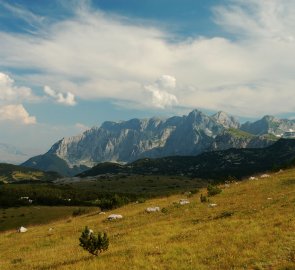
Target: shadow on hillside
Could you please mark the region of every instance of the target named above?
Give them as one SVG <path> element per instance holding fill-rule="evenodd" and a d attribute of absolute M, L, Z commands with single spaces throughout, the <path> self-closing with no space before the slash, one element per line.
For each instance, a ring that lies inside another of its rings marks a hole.
<path fill-rule="evenodd" d="M 95 257 L 93 256 L 89 256 L 91 257 L 87 257 L 79 259 L 73 259 L 62 262 L 59 262 L 55 263 L 45 266 L 39 266 L 33 269 L 38 270 L 51 270 L 58 269 L 63 266 L 67 266 L 80 262 L 93 260 Z"/>

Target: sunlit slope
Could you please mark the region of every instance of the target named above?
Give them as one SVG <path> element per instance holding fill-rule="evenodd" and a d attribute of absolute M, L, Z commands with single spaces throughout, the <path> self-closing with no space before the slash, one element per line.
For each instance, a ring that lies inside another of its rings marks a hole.
<path fill-rule="evenodd" d="M 46 225 L 31 227 L 27 233 L 19 234 L 13 231 L 0 234 L 0 254 L 1 270 L 12 269 L 77 269 L 81 270 L 104 269 L 118 270 L 143 269 L 173 269 L 177 270 L 228 269 L 294 269 L 295 265 L 295 170 L 293 169 L 258 180 L 246 181 L 237 184 L 233 183 L 223 189 L 222 193 L 210 198 L 210 203 L 217 203 L 216 207 L 209 207 L 209 203 L 199 203 L 199 193 L 190 198 L 191 204 L 180 206 L 173 203 L 184 197 L 183 195 L 151 200 L 140 204 L 132 204 L 102 215 L 94 214 L 60 221 Z M 110 246 L 108 251 L 97 257 L 90 255 L 80 248 L 78 239 L 85 225 L 96 231 L 101 230 L 106 231 L 110 238 Z M 149 206 L 158 206 L 167 208 L 169 212 L 148 214 L 143 211 Z M 114 222 L 104 221 L 109 213 L 118 213 L 124 216 L 123 220 Z M 51 232 L 47 231 L 50 227 L 54 228 Z"/>

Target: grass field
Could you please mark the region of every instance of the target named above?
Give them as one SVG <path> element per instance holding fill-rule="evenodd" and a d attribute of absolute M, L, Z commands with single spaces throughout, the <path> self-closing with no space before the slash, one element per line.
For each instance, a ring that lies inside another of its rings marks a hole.
<path fill-rule="evenodd" d="M 44 225 L 30 226 L 27 233 L 19 234 L 14 231 L 8 231 L 0 234 L 0 270 L 15 269 L 32 270 L 75 269 L 84 270 L 105 269 L 116 270 L 147 269 L 184 270 L 247 269 L 288 270 L 295 269 L 295 170 L 293 169 L 262 179 L 242 182 L 237 184 L 233 183 L 223 189 L 222 193 L 210 198 L 210 203 L 217 203 L 216 207 L 209 207 L 207 203 L 200 203 L 199 198 L 200 194 L 203 190 L 189 198 L 191 204 L 182 206 L 174 203 L 179 201 L 184 195 L 176 195 L 151 200 L 138 204 L 131 204 L 107 213 L 107 215 L 90 214 L 69 219 L 64 219 Z M 95 231 L 106 231 L 110 238 L 109 250 L 97 257 L 91 255 L 80 248 L 78 238 L 86 225 Z M 148 214 L 144 211 L 147 206 L 157 206 L 164 207 L 169 211 Z M 116 213 L 124 215 L 123 220 L 110 222 L 104 220 L 109 213 Z M 53 228 L 52 232 L 47 231 L 49 227 Z"/>
<path fill-rule="evenodd" d="M 87 207 L 65 206 L 55 206 L 51 207 L 47 206 L 29 206 L 25 207 L 18 207 L 14 208 L 0 209 L 0 231 L 4 231 L 10 229 L 16 229 L 21 226 L 25 226 L 26 227 L 30 225 L 39 224 L 45 224 L 55 220 L 63 218 L 72 216 L 73 212 L 79 209 L 83 209 L 87 212 L 99 211 L 97 207 Z"/>

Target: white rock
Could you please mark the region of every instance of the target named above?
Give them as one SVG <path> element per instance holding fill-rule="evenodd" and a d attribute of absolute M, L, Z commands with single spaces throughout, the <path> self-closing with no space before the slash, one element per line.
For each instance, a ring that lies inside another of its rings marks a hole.
<path fill-rule="evenodd" d="M 266 174 L 264 174 L 259 177 L 261 178 L 267 178 L 271 176 L 267 174 Z"/>
<path fill-rule="evenodd" d="M 249 176 L 249 180 L 257 180 L 257 177 L 255 177 L 251 176 L 250 178 Z"/>
<path fill-rule="evenodd" d="M 18 227 L 18 232 L 22 233 L 27 232 L 28 229 L 22 226 L 19 228 Z"/>
<path fill-rule="evenodd" d="M 108 216 L 108 220 L 122 219 L 124 217 L 122 215 L 118 214 L 112 214 Z"/>
<path fill-rule="evenodd" d="M 160 211 L 160 207 L 156 206 L 158 207 L 150 207 L 146 208 L 146 212 L 150 213 L 153 212 L 159 212 Z"/>
<path fill-rule="evenodd" d="M 105 215 L 107 213 L 103 212 L 100 212 L 99 215 Z"/>
<path fill-rule="evenodd" d="M 179 202 L 180 206 L 181 205 L 189 204 L 191 202 L 189 200 L 185 199 L 181 199 Z"/>
<path fill-rule="evenodd" d="M 210 206 L 208 207 L 216 207 L 218 205 L 214 203 L 212 203 L 208 205 Z"/>

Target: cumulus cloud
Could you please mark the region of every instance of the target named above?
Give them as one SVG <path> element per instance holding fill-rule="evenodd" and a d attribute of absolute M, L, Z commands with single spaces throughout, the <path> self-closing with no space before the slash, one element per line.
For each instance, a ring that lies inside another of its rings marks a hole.
<path fill-rule="evenodd" d="M 10 121 L 27 125 L 34 124 L 36 123 L 36 119 L 34 116 L 30 116 L 29 114 L 23 106 L 24 105 L 18 104 L 16 105 L 8 105 L 0 106 L 0 121 Z"/>
<path fill-rule="evenodd" d="M 0 67 L 11 68 L 9 67 L 36 69 L 39 73 L 24 74 L 22 80 L 27 80 L 36 85 L 49 85 L 54 89 L 67 89 L 72 95 L 60 95 L 55 90 L 51 97 L 63 104 L 74 103 L 75 97 L 88 100 L 96 98 L 108 98 L 138 104 L 145 104 L 146 92 L 151 93 L 153 105 L 160 108 L 173 105 L 178 101 L 179 105 L 187 107 L 201 107 L 217 110 L 223 110 L 236 114 L 242 113 L 249 116 L 273 113 L 275 114 L 294 111 L 295 107 L 290 100 L 294 91 L 295 55 L 294 45 L 295 23 L 293 16 L 295 9 L 295 2 L 284 0 L 270 0 L 266 1 L 256 0 L 243 1 L 239 0 L 228 0 L 227 4 L 214 8 L 215 22 L 228 33 L 230 37 L 198 37 L 173 43 L 169 42 L 169 33 L 152 27 L 133 24 L 132 21 L 88 9 L 78 9 L 75 17 L 48 25 L 46 29 L 40 29 L 40 35 L 18 34 L 0 32 L 1 47 L 0 54 Z M 165 87 L 156 82 L 145 87 L 145 91 L 142 91 L 142 86 L 162 74 L 173 74 L 177 80 L 177 88 L 173 88 L 173 82 L 167 79 Z M 80 68 L 76 69 L 78 62 Z"/>
<path fill-rule="evenodd" d="M 27 87 L 21 86 L 20 87 L 16 86 L 14 80 L 8 75 L 4 73 L 0 72 L 0 102 L 9 102 L 14 101 L 12 102 L 19 101 L 17 102 L 30 101 L 37 101 L 39 98 L 33 94 L 33 93 L 31 89 Z"/>
<path fill-rule="evenodd" d="M 44 90 L 45 94 L 46 94 L 50 97 L 51 97 L 58 103 L 69 106 L 73 106 L 76 105 L 75 97 L 72 93 L 68 92 L 65 94 L 58 92 L 57 92 L 49 87 L 50 86 L 44 86 Z"/>
<path fill-rule="evenodd" d="M 152 84 L 146 85 L 145 84 L 144 88 L 150 95 L 151 93 L 151 104 L 147 104 L 154 106 L 158 108 L 164 109 L 166 107 L 172 106 L 177 104 L 178 102 L 176 96 L 168 92 L 170 89 L 170 91 L 175 89 L 176 87 L 176 80 L 174 77 L 167 75 L 163 75 L 157 80 Z"/>

